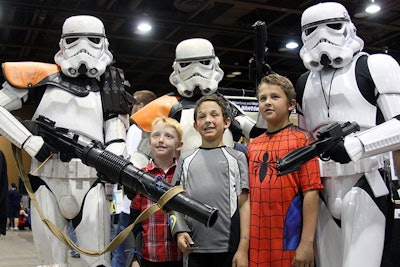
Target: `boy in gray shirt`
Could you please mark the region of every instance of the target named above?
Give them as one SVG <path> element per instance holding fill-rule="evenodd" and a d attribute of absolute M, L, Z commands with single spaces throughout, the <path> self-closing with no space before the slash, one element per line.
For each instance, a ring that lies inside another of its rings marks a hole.
<path fill-rule="evenodd" d="M 216 95 L 201 97 L 196 104 L 194 112 L 194 126 L 203 139 L 200 147 L 192 151 L 187 152 L 181 155 L 172 181 L 172 185 L 181 185 L 194 198 L 202 202 L 219 209 L 219 216 L 214 226 L 209 228 L 190 218 L 184 218 L 181 214 L 171 215 L 171 231 L 176 238 L 179 249 L 184 253 L 189 254 L 188 267 L 207 266 L 248 266 L 249 230 L 249 212 L 250 208 L 248 194 L 248 168 L 246 156 L 241 152 L 225 146 L 222 140 L 224 130 L 228 128 L 231 122 L 226 103 L 222 98 Z"/>

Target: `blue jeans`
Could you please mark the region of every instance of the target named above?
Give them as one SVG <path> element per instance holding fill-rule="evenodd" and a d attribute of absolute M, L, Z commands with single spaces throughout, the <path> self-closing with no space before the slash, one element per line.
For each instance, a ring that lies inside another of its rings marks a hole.
<path fill-rule="evenodd" d="M 71 240 L 77 245 L 78 245 L 78 243 L 76 235 L 75 230 L 72 224 L 72 221 L 69 221 L 68 224 L 68 235 Z M 74 249 L 71 249 L 70 252 L 73 257 L 80 255 L 80 253 Z"/>
<path fill-rule="evenodd" d="M 126 240 L 124 240 L 119 246 L 112 251 L 112 254 L 111 267 L 117 267 L 126 266 L 126 259 L 125 254 L 126 244 Z M 117 230 L 116 236 L 117 235 L 121 232 L 129 225 L 130 219 L 130 214 L 127 214 L 123 212 L 119 214 Z"/>

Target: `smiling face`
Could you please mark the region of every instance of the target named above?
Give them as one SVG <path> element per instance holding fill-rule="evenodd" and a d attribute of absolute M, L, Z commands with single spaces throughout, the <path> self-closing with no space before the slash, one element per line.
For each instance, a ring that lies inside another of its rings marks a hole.
<path fill-rule="evenodd" d="M 194 123 L 194 127 L 199 133 L 202 137 L 202 147 L 216 147 L 224 145 L 222 141 L 224 131 L 229 127 L 231 122 L 230 118 L 224 118 L 222 110 L 218 103 L 214 101 L 204 101 L 197 107 L 196 112 L 196 119 Z"/>
<path fill-rule="evenodd" d="M 290 113 L 294 108 L 296 103 L 294 99 L 289 100 L 282 88 L 280 86 L 266 83 L 261 83 L 258 89 L 258 97 L 259 111 L 264 120 L 268 122 L 268 131 L 273 132 L 283 128 L 290 123 L 289 118 Z"/>
<path fill-rule="evenodd" d="M 177 156 L 182 146 L 182 142 L 179 140 L 179 136 L 175 128 L 166 125 L 161 121 L 160 121 L 153 125 L 149 140 L 154 159 L 162 159 L 173 160 L 173 158 Z"/>

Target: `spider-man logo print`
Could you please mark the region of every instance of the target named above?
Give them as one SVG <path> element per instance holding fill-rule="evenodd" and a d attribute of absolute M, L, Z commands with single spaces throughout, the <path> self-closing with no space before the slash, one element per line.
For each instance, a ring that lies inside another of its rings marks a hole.
<path fill-rule="evenodd" d="M 270 180 L 273 174 L 273 169 L 276 169 L 276 162 L 268 161 L 269 159 L 269 155 L 267 151 L 260 151 L 258 154 L 257 161 L 258 165 L 256 168 L 256 173 L 258 172 L 260 182 L 262 183 L 267 175 L 268 174 L 269 175 L 269 179 L 267 180 Z"/>

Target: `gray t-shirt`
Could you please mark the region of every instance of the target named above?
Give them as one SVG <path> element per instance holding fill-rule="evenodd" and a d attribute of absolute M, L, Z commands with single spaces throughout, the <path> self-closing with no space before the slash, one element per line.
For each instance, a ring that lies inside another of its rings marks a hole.
<path fill-rule="evenodd" d="M 172 185 L 182 185 L 186 192 L 195 199 L 210 206 L 215 207 L 219 210 L 218 218 L 216 222 L 212 227 L 208 228 L 201 223 L 189 217 L 186 218 L 186 222 L 191 230 L 191 235 L 196 247 L 199 247 L 193 252 L 202 253 L 218 253 L 231 251 L 232 252 L 236 251 L 240 236 L 240 222 L 237 198 L 243 189 L 248 189 L 248 165 L 246 157 L 244 153 L 228 147 L 223 146 L 209 149 L 199 148 L 182 154 L 180 158 L 172 181 Z M 180 232 L 177 228 L 175 232 Z"/>

